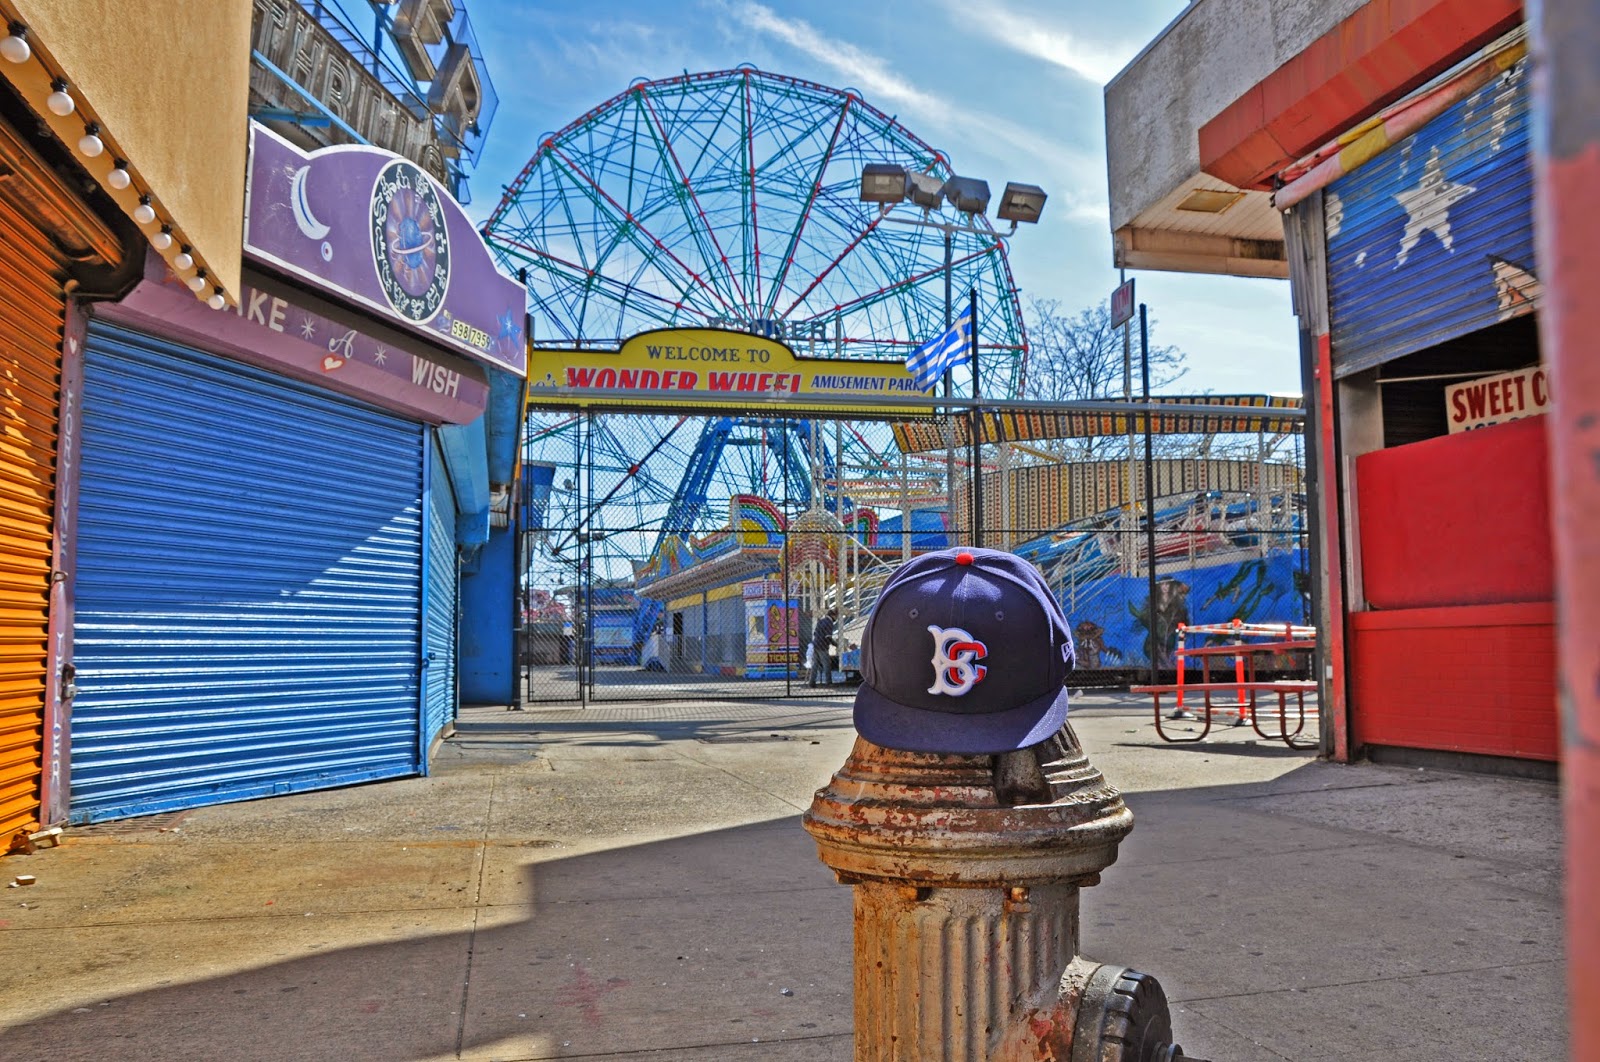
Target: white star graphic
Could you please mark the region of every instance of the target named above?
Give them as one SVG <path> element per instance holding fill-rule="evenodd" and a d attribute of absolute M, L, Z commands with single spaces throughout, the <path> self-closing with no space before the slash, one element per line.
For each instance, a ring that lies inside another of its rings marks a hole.
<path fill-rule="evenodd" d="M 307 316 L 303 318 L 300 328 L 303 338 L 310 340 L 314 338 L 315 332 L 315 327 L 311 318 Z"/>
<path fill-rule="evenodd" d="M 375 363 L 381 365 L 386 363 L 387 348 L 384 345 L 378 344 L 373 353 L 373 358 Z"/>
<path fill-rule="evenodd" d="M 1440 151 L 1437 145 L 1430 152 L 1417 187 L 1394 196 L 1408 215 L 1396 263 L 1403 266 L 1425 230 L 1433 232 L 1447 251 L 1452 250 L 1453 242 L 1448 215 L 1449 207 L 1476 190 L 1473 186 L 1452 183 L 1445 180 L 1439 160 Z"/>

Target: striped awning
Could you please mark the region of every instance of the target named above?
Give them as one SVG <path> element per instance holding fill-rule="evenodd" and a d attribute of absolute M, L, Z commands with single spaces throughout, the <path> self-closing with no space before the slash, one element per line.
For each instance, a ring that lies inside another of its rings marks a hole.
<path fill-rule="evenodd" d="M 1299 433 L 1303 431 L 1303 399 L 1297 395 L 1202 395 L 1151 397 L 1150 404 L 1188 407 L 1156 415 L 1150 427 L 1153 434 Z M 983 409 L 977 416 L 980 442 L 988 443 L 1123 435 L 1143 433 L 1145 414 L 1117 409 L 1118 401 L 1093 402 L 1094 407 L 1053 410 L 1033 408 Z M 964 412 L 953 417 L 928 421 L 900 422 L 893 425 L 896 442 L 903 453 L 921 453 L 970 444 L 972 415 Z M 1273 415 L 1272 410 L 1294 411 L 1294 415 Z M 1215 407 L 1215 412 L 1197 410 L 1193 407 Z"/>

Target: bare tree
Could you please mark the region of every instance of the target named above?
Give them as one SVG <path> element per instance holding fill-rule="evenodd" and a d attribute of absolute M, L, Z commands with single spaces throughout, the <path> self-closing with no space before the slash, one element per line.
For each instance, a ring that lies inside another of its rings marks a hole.
<path fill-rule="evenodd" d="M 1124 351 L 1123 329 L 1112 326 L 1108 302 L 1104 301 L 1071 314 L 1062 310 L 1058 300 L 1033 298 L 1029 302 L 1028 327 L 1030 345 L 1025 398 L 1050 401 L 1073 401 L 1123 397 Z M 1149 355 L 1152 392 L 1159 392 L 1187 374 L 1186 355 L 1174 346 L 1151 343 Z M 1090 438 L 1067 441 L 1059 452 L 1090 458 L 1125 452 L 1122 439 Z M 1135 399 L 1142 393 L 1137 324 L 1131 334 L 1132 390 Z M 1149 320 L 1149 332 L 1154 333 L 1154 319 Z"/>

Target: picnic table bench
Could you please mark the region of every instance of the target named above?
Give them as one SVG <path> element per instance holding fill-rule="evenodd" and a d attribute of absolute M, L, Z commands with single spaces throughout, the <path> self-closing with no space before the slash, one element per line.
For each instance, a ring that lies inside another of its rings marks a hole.
<path fill-rule="evenodd" d="M 1179 625 L 1176 682 L 1131 686 L 1131 692 L 1151 694 L 1157 735 L 1169 743 L 1195 743 L 1208 737 L 1215 711 L 1237 712 L 1233 725 L 1250 724 L 1263 739 L 1282 741 L 1293 749 L 1313 749 L 1319 746 L 1319 735 L 1308 741 L 1297 740 L 1305 730 L 1308 717 L 1304 696 L 1318 688 L 1312 679 L 1258 679 L 1258 660 L 1264 656 L 1315 649 L 1315 628 L 1290 624 L 1247 624 L 1237 620 L 1225 625 Z M 1184 700 L 1186 693 L 1203 694 L 1203 726 L 1198 734 L 1189 738 L 1171 735 L 1162 727 L 1162 700 L 1165 695 L 1175 695 L 1174 719 L 1190 716 Z M 1259 699 L 1264 694 L 1277 696 L 1277 725 L 1275 734 L 1262 729 Z M 1233 680 L 1212 680 L 1210 669 L 1212 659 L 1233 657 Z M 1184 643 L 1190 635 L 1218 635 L 1234 637 L 1231 643 L 1189 647 Z M 1202 674 L 1200 682 L 1186 682 L 1186 663 L 1191 656 L 1200 659 Z M 1292 731 L 1288 725 L 1288 698 L 1295 697 L 1296 724 Z M 1225 690 L 1233 694 L 1232 699 L 1224 701 L 1213 699 Z"/>

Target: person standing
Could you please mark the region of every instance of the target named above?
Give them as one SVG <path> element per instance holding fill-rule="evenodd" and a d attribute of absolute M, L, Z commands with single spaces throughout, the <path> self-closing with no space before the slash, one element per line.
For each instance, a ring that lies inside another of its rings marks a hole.
<path fill-rule="evenodd" d="M 832 685 L 834 639 L 837 627 L 837 610 L 830 609 L 828 613 L 817 620 L 812 633 L 812 669 L 810 679 L 810 686 Z"/>

